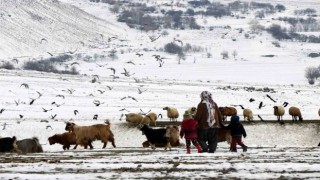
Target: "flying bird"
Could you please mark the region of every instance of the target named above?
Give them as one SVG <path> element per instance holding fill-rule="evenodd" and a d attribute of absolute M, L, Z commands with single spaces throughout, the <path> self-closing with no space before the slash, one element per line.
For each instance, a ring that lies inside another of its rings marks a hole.
<path fill-rule="evenodd" d="M 100 90 L 96 90 L 100 92 L 100 94 L 102 94 L 106 91 Z"/>
<path fill-rule="evenodd" d="M 79 113 L 78 110 L 74 110 L 74 115 L 77 115 Z"/>
<path fill-rule="evenodd" d="M 152 42 L 153 42 L 160 38 L 161 37 L 161 33 L 160 35 L 155 37 L 156 36 L 149 36 L 149 38 L 151 41 Z"/>
<path fill-rule="evenodd" d="M 3 107 L 0 111 L 0 114 L 2 114 L 5 110 Z"/>
<path fill-rule="evenodd" d="M 135 65 L 135 63 L 134 62 L 130 60 L 131 61 L 124 62 L 130 64 Z"/>
<path fill-rule="evenodd" d="M 57 96 L 56 94 L 56 97 L 60 97 L 64 99 L 65 99 L 65 96 L 63 95 L 58 94 Z"/>
<path fill-rule="evenodd" d="M 112 88 L 114 87 L 109 86 L 105 86 L 110 90 L 114 89 Z"/>
<path fill-rule="evenodd" d="M 114 75 L 116 71 L 115 69 L 111 67 L 112 68 L 106 68 L 109 69 L 113 72 Z"/>
<path fill-rule="evenodd" d="M 47 43 L 47 39 L 43 38 L 40 40 L 40 44 L 42 44 L 43 41 L 46 41 Z"/>
<path fill-rule="evenodd" d="M 20 114 L 19 113 L 19 117 L 22 119 L 24 116 Z"/>
<path fill-rule="evenodd" d="M 182 46 L 183 46 L 183 42 L 181 40 L 174 38 L 174 41 L 176 41 L 180 43 L 181 45 Z"/>
<path fill-rule="evenodd" d="M 20 87 L 23 86 L 27 89 L 29 88 L 29 85 L 25 83 L 22 83 L 20 86 Z"/>
<path fill-rule="evenodd" d="M 39 99 L 42 95 L 43 94 L 39 92 L 39 91 L 35 91 L 37 92 L 39 96 L 38 97 Z"/>
<path fill-rule="evenodd" d="M 146 91 L 148 90 L 141 90 L 139 87 L 138 89 L 138 93 L 141 94 Z"/>
<path fill-rule="evenodd" d="M 126 75 L 124 76 L 130 77 L 130 76 L 135 74 L 136 73 L 130 74 L 129 71 L 127 71 L 124 67 L 124 72 L 120 74 Z"/>
<path fill-rule="evenodd" d="M 97 120 L 98 118 L 98 114 L 96 114 L 93 116 L 93 120 Z"/>
<path fill-rule="evenodd" d="M 123 113 L 122 113 L 119 119 L 121 121 L 124 115 Z"/>
<path fill-rule="evenodd" d="M 77 49 L 73 51 L 69 50 L 68 53 L 73 54 L 77 51 Z"/>
<path fill-rule="evenodd" d="M 263 104 L 262 100 L 259 104 L 259 109 L 260 109 L 266 105 L 263 106 Z"/>
<path fill-rule="evenodd" d="M 260 115 L 258 115 L 258 118 L 262 121 L 264 121 Z"/>
<path fill-rule="evenodd" d="M 3 129 L 1 130 L 5 130 L 7 125 L 9 124 L 5 123 L 1 126 L 3 126 Z"/>
<path fill-rule="evenodd" d="M 32 99 L 31 97 L 31 102 L 30 100 L 29 105 L 32 105 L 36 99 Z"/>
<path fill-rule="evenodd" d="M 284 108 L 285 106 L 286 108 L 289 103 L 288 102 L 284 102 L 283 104 Z"/>
<path fill-rule="evenodd" d="M 250 97 L 249 102 L 254 102 L 256 100 L 252 98 L 251 99 Z"/>
<path fill-rule="evenodd" d="M 108 37 L 108 42 L 110 42 L 115 39 L 117 39 L 117 37 L 113 36 L 112 37 Z"/>
<path fill-rule="evenodd" d="M 73 62 L 70 64 L 71 66 L 75 65 L 79 65 L 79 63 L 77 62 Z"/>
<path fill-rule="evenodd" d="M 124 111 L 131 112 L 125 108 L 118 110 L 120 111 Z"/>
<path fill-rule="evenodd" d="M 97 63 L 95 64 L 99 67 L 103 67 L 107 65 L 108 65 L 108 63 L 101 65 Z"/>
<path fill-rule="evenodd" d="M 58 115 L 56 113 L 55 115 L 51 115 L 50 119 L 51 118 L 52 119 L 56 119 L 54 118 Z"/>
<path fill-rule="evenodd" d="M 93 102 L 96 106 L 100 106 L 101 104 L 105 104 L 103 103 L 102 103 L 98 100 L 94 100 Z"/>
<path fill-rule="evenodd" d="M 130 98 L 135 101 L 138 102 L 138 100 L 131 96 L 128 96 L 128 98 Z"/>
<path fill-rule="evenodd" d="M 14 58 L 14 59 L 11 60 L 17 63 L 16 64 L 20 63 L 19 62 L 18 59 Z"/>
<path fill-rule="evenodd" d="M 43 110 L 43 112 L 47 112 L 53 110 L 51 109 L 46 109 L 42 108 Z"/>
<path fill-rule="evenodd" d="M 53 54 L 49 52 L 46 52 L 51 56 L 53 56 Z"/>
<path fill-rule="evenodd" d="M 271 96 L 267 94 L 266 96 L 271 100 L 274 102 L 276 102 Z"/>
<path fill-rule="evenodd" d="M 143 56 L 143 54 L 138 52 L 136 52 L 136 55 L 139 57 Z"/>
<path fill-rule="evenodd" d="M 140 108 L 141 114 L 145 115 L 149 113 L 150 111 L 151 113 L 151 109 L 147 112 L 145 112 L 141 109 Z"/>
<path fill-rule="evenodd" d="M 46 129 L 51 128 L 52 131 L 53 129 L 49 124 L 48 126 L 47 124 Z"/>

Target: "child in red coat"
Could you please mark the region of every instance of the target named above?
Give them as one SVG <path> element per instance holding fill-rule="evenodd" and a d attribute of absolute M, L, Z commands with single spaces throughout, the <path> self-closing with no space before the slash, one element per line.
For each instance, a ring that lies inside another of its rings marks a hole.
<path fill-rule="evenodd" d="M 197 137 L 198 139 L 197 132 L 197 121 L 196 121 L 192 118 L 191 117 L 189 111 L 185 111 L 183 118 L 184 118 L 181 125 L 180 136 L 182 140 L 183 136 L 185 137 L 186 142 L 187 154 L 190 154 L 190 151 L 191 141 L 193 145 L 197 147 L 198 153 L 202 152 L 202 150 L 200 145 L 198 142 Z"/>

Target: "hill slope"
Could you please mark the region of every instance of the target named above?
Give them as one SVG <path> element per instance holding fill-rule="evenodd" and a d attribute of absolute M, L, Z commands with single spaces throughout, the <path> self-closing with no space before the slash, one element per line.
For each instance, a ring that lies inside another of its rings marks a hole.
<path fill-rule="evenodd" d="M 41 1 L 37 0 L 19 1 L 4 1 L 0 4 L 0 20 L 1 24 L 0 33 L 1 42 L 0 47 L 0 57 L 25 56 L 38 55 L 48 52 L 52 53 L 61 52 L 78 49 L 83 49 L 94 46 L 98 47 L 107 45 L 105 40 L 110 36 L 122 36 L 125 32 L 115 25 L 102 20 L 95 17 L 71 5 L 56 1 Z"/>

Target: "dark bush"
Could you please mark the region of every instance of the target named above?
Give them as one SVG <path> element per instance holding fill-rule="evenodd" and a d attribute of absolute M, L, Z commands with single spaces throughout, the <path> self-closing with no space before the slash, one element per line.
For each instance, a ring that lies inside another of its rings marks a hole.
<path fill-rule="evenodd" d="M 309 53 L 308 57 L 309 57 L 313 58 L 320 57 L 320 53 Z"/>
<path fill-rule="evenodd" d="M 10 70 L 16 69 L 15 68 L 13 64 L 9 62 L 6 62 L 0 66 L 1 69 L 5 69 Z"/>
<path fill-rule="evenodd" d="M 309 84 L 314 84 L 315 79 L 319 78 L 320 76 L 320 72 L 319 68 L 315 67 L 307 67 L 305 71 L 305 76 L 308 80 Z"/>
<path fill-rule="evenodd" d="M 281 4 L 277 4 L 275 7 L 275 9 L 279 12 L 285 11 L 286 10 L 285 6 Z"/>
<path fill-rule="evenodd" d="M 279 40 L 286 39 L 291 39 L 289 35 L 286 33 L 286 29 L 285 28 L 281 28 L 281 26 L 279 25 L 274 24 L 269 28 L 268 27 L 267 32 L 271 33 L 273 37 Z"/>
<path fill-rule="evenodd" d="M 181 47 L 175 43 L 173 42 L 166 44 L 164 48 L 165 52 L 172 54 L 176 54 L 180 55 L 178 54 L 183 54 L 183 50 L 182 47 Z"/>
<path fill-rule="evenodd" d="M 56 64 L 60 64 L 64 62 L 65 62 L 71 58 L 73 58 L 69 55 L 60 55 L 62 56 L 54 57 L 53 57 L 46 59 L 35 61 L 29 61 L 24 64 L 23 67 L 24 70 L 31 70 L 43 72 L 49 72 L 63 74 L 79 74 L 75 67 L 72 67 L 71 70 L 63 70 L 61 71 L 56 68 Z"/>

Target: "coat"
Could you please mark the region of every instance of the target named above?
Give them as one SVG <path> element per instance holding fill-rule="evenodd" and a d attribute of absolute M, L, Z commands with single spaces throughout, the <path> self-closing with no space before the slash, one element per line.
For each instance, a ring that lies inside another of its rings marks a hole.
<path fill-rule="evenodd" d="M 201 102 L 200 102 L 197 107 L 197 112 L 195 116 L 195 119 L 198 123 L 198 128 L 200 129 L 204 129 L 209 128 L 209 126 L 207 121 L 208 117 L 208 113 L 206 104 Z M 215 104 L 215 116 L 214 114 L 215 123 L 213 125 L 214 128 L 220 128 L 220 127 L 222 123 L 222 119 L 221 114 L 216 103 Z"/>
<path fill-rule="evenodd" d="M 181 139 L 184 135 L 185 139 L 194 139 L 198 138 L 197 133 L 197 126 L 198 126 L 196 121 L 192 118 L 188 118 L 190 119 L 185 119 L 182 121 L 180 133 L 180 135 Z"/>
<path fill-rule="evenodd" d="M 246 132 L 242 124 L 238 122 L 232 122 L 227 126 L 223 128 L 230 129 L 231 136 L 234 137 L 242 137 L 242 134 L 245 138 L 247 136 Z"/>

